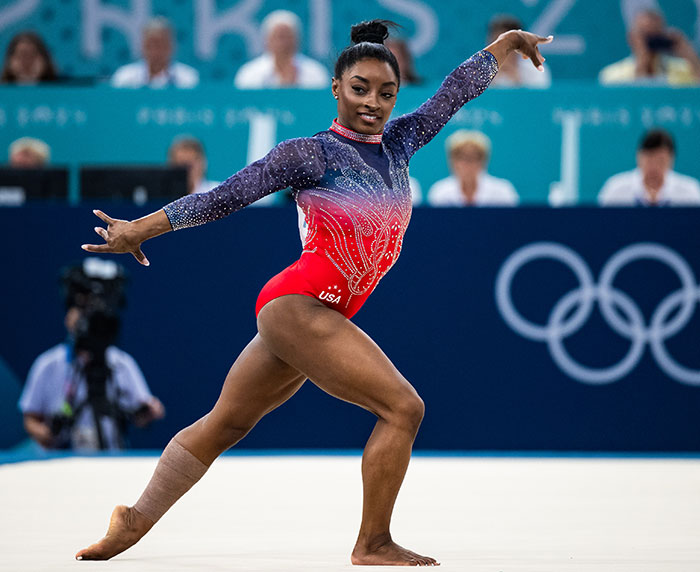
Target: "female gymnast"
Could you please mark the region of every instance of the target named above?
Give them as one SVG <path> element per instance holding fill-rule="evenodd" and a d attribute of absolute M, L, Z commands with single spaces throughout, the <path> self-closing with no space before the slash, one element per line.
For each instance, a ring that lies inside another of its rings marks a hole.
<path fill-rule="evenodd" d="M 399 89 L 400 75 L 396 59 L 382 43 L 388 36 L 387 21 L 376 20 L 352 26 L 352 45 L 341 53 L 335 66 L 331 92 L 338 101 L 337 118 L 326 132 L 280 143 L 264 159 L 254 162 L 208 193 L 186 196 L 147 216 L 133 221 L 115 220 L 98 210 L 94 213 L 108 225 L 94 228 L 106 244 L 82 246 L 89 252 L 132 253 L 141 264 L 150 264 L 140 248 L 143 242 L 158 235 L 220 219 L 273 192 L 291 187 L 308 226 L 300 259 L 272 279 L 263 287 L 256 304 L 258 333 L 238 357 L 226 377 L 219 399 L 209 413 L 175 435 L 163 452 L 151 480 L 134 507 L 116 506 L 105 537 L 75 555 L 82 560 L 108 559 L 134 545 L 184 493 L 200 479 L 215 459 L 245 436 L 263 416 L 289 399 L 308 378 L 329 394 L 369 410 L 378 418 L 362 456 L 363 508 L 359 534 L 350 558 L 356 565 L 437 565 L 436 559 L 420 555 L 395 544 L 390 533 L 390 518 L 425 408 L 421 398 L 372 339 L 350 321 L 398 257 L 412 210 L 407 165 L 413 154 L 432 139 L 461 106 L 484 91 L 507 56 L 515 50 L 541 69 L 543 60 L 537 45 L 552 40 L 522 31 L 510 31 L 457 67 L 444 81 L 436 94 L 416 111 L 388 122 Z"/>

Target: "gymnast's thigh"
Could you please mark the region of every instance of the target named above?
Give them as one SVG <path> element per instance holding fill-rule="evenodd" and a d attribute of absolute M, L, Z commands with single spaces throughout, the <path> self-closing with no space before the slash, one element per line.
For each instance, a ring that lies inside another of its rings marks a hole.
<path fill-rule="evenodd" d="M 324 391 L 338 398 L 366 408 L 381 417 L 386 418 L 396 412 L 397 408 L 407 403 L 414 404 L 420 403 L 417 393 L 373 340 L 359 328 L 337 311 L 329 308 L 317 300 L 297 295 L 289 295 L 272 300 L 260 312 L 258 318 L 258 331 L 269 349 L 281 359 L 303 373 Z"/>
<path fill-rule="evenodd" d="M 220 396 L 210 415 L 225 422 L 232 419 L 243 428 L 250 428 L 263 416 L 289 399 L 301 386 L 305 380 L 306 376 L 276 356 L 269 350 L 258 333 L 235 361 L 227 375 Z"/>

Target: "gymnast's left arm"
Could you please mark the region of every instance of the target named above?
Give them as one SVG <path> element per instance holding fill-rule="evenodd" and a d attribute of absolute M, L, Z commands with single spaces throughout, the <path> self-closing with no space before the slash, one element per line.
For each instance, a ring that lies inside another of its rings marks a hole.
<path fill-rule="evenodd" d="M 529 58 L 538 69 L 542 70 L 544 60 L 539 51 L 538 44 L 551 43 L 553 36 L 543 37 L 520 30 L 514 30 L 501 34 L 494 42 L 465 61 L 448 75 L 436 93 L 414 112 L 401 116 L 386 125 L 385 136 L 402 144 L 409 158 L 436 135 L 464 104 L 482 94 L 494 78 L 500 66 L 512 52 L 517 52 L 524 58 Z"/>

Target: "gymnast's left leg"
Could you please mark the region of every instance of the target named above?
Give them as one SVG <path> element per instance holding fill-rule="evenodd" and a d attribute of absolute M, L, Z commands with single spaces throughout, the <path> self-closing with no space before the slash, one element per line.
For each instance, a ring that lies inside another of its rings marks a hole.
<path fill-rule="evenodd" d="M 244 350 L 229 371 L 220 396 L 212 411 L 176 435 L 164 450 L 152 478 L 138 502 L 133 507 L 117 506 L 113 511 L 107 533 L 101 540 L 76 554 L 76 558 L 82 560 L 106 560 L 131 547 L 145 535 L 172 505 L 198 481 L 217 457 L 244 437 L 263 416 L 290 398 L 303 383 L 306 377 L 271 353 L 258 335 Z"/>

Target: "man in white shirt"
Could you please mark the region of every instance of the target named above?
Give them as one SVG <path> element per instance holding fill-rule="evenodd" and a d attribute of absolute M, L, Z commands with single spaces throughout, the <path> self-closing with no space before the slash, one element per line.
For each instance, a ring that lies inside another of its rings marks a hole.
<path fill-rule="evenodd" d="M 186 167 L 188 174 L 187 180 L 188 190 L 188 194 L 195 194 L 209 191 L 220 184 L 219 182 L 206 179 L 207 161 L 203 145 L 199 140 L 191 136 L 182 136 L 175 139 L 171 144 L 168 151 L 168 164 L 173 166 Z"/>
<path fill-rule="evenodd" d="M 608 179 L 599 194 L 598 199 L 600 206 L 700 206 L 700 183 L 694 178 L 677 173 L 672 170 L 675 156 L 675 144 L 670 134 L 662 129 L 652 129 L 644 135 L 639 145 L 636 158 L 637 169 L 617 174 Z"/>
<path fill-rule="evenodd" d="M 179 88 L 191 88 L 197 86 L 199 82 L 199 73 L 194 68 L 172 60 L 175 47 L 172 28 L 165 18 L 159 17 L 152 20 L 143 30 L 142 43 L 142 60 L 123 66 L 116 71 L 112 77 L 110 82 L 112 86 L 122 88 L 138 88 L 146 86 L 153 88 L 162 88 L 171 86 Z"/>
<path fill-rule="evenodd" d="M 487 136 L 478 131 L 458 130 L 447 138 L 446 147 L 452 176 L 438 181 L 430 188 L 427 199 L 428 205 L 441 207 L 464 206 L 516 206 L 520 200 L 516 191 L 509 181 L 491 176 L 485 171 L 490 156 L 491 144 Z"/>
<path fill-rule="evenodd" d="M 301 25 L 299 18 L 292 12 L 285 10 L 276 10 L 267 15 L 260 26 L 265 40 L 265 52 L 260 56 L 244 64 L 238 71 L 233 84 L 240 89 L 256 89 L 289 87 L 308 88 L 324 88 L 330 85 L 330 76 L 324 65 L 297 52 Z"/>
<path fill-rule="evenodd" d="M 109 299 L 118 305 L 123 277 L 119 265 L 102 259 L 87 258 L 82 266 L 69 269 L 63 278 L 67 288 L 65 325 L 70 339 L 48 350 L 37 357 L 31 368 L 19 402 L 27 433 L 43 447 L 48 449 L 67 448 L 78 451 L 117 450 L 124 448 L 124 432 L 129 421 L 140 427 L 164 416 L 165 411 L 161 402 L 151 394 L 140 368 L 131 356 L 110 343 L 112 334 L 116 335 L 117 322 L 113 315 L 105 312 L 105 301 Z"/>

